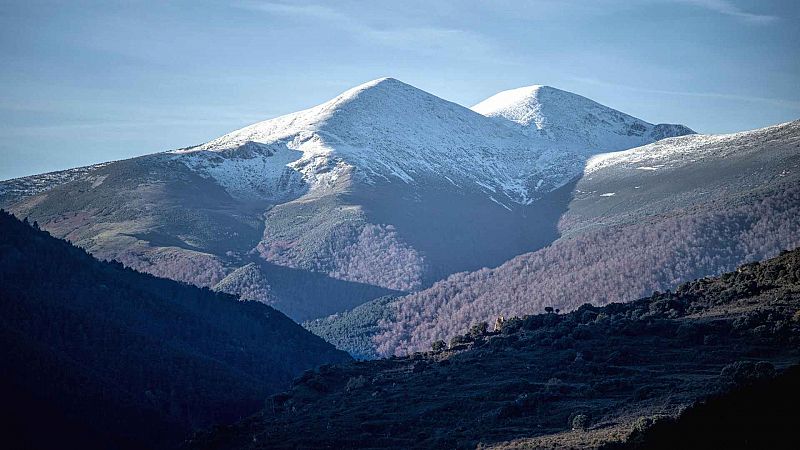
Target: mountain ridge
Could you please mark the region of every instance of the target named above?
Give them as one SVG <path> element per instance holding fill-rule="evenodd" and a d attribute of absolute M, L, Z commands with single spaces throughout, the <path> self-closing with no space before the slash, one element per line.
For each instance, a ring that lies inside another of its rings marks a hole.
<path fill-rule="evenodd" d="M 363 83 L 317 106 L 250 125 L 198 146 L 174 151 L 180 155 L 205 151 L 222 152 L 252 143 L 289 149 L 301 153 L 286 164 L 298 172 L 311 189 L 335 184 L 338 177 L 352 175 L 348 165 L 368 183 L 395 178 L 407 183 L 415 182 L 416 172 L 430 168 L 458 187 L 491 190 L 508 197 L 512 203 L 530 203 L 545 182 L 553 190 L 577 174 L 576 167 L 557 167 L 561 173 L 548 173 L 558 152 L 570 152 L 560 157 L 578 158 L 577 166 L 590 154 L 633 147 L 664 137 L 694 132 L 685 126 L 666 124 L 653 125 L 592 101 L 584 97 L 551 87 L 537 86 L 535 100 L 515 107 L 536 118 L 536 127 L 542 134 L 530 133 L 525 122 L 519 127 L 505 130 L 481 119 L 485 117 L 509 117 L 488 107 L 497 98 L 518 90 L 504 91 L 470 108 L 447 101 L 393 78 L 387 77 Z M 581 132 L 579 124 L 580 119 L 596 128 L 615 126 L 622 121 L 623 128 L 604 134 Z M 487 155 L 464 151 L 466 147 L 491 149 L 503 141 L 492 156 L 492 165 L 482 164 Z M 477 178 L 466 176 L 469 184 L 462 186 L 465 173 L 457 165 L 470 165 L 472 172 L 488 174 Z M 554 141 L 569 141 L 565 147 L 547 151 Z M 385 141 L 396 141 L 385 153 L 380 148 Z M 454 137 L 469 136 L 468 142 Z M 531 175 L 546 177 L 532 180 Z M 459 163 L 447 164 L 448 159 Z"/>
<path fill-rule="evenodd" d="M 543 247 L 558 237 L 557 224 L 571 194 L 571 181 L 582 172 L 585 159 L 599 149 L 594 143 L 572 134 L 562 142 L 516 128 L 388 77 L 355 87 L 318 106 L 248 126 L 198 146 L 78 169 L 0 183 L 0 205 L 37 221 L 56 235 L 68 238 L 102 258 L 117 259 L 137 269 L 210 288 L 249 263 L 249 270 L 221 284 L 220 289 L 267 300 L 299 321 L 327 316 L 380 296 L 417 290 L 453 273 L 497 265 L 517 255 Z M 291 288 L 289 279 L 315 286 L 305 295 Z M 285 289 L 267 289 L 280 283 Z"/>

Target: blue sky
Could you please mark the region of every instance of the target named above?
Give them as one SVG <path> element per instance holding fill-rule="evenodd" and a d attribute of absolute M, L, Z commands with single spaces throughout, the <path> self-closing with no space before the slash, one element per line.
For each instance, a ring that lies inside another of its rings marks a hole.
<path fill-rule="evenodd" d="M 391 76 L 467 107 L 501 90 L 533 84 L 546 84 L 575 92 L 648 121 L 684 123 L 698 131 L 718 133 L 750 129 L 800 118 L 800 1 L 715 0 L 369 1 L 272 1 L 80 2 L 0 1 L 0 179 L 4 179 L 198 144 L 247 124 L 318 104 L 353 86 L 378 77 Z"/>

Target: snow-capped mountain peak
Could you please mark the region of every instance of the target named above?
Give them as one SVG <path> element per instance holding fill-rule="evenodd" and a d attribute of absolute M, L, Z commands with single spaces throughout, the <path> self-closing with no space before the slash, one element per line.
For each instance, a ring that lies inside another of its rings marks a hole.
<path fill-rule="evenodd" d="M 385 181 L 419 182 L 433 178 L 464 188 L 493 192 L 514 202 L 525 202 L 528 198 L 528 188 L 523 180 L 531 172 L 540 148 L 521 132 L 509 128 L 460 105 L 445 100 L 392 78 L 381 78 L 355 87 L 316 107 L 254 124 L 199 146 L 177 152 L 189 156 L 190 163 L 230 187 L 234 182 L 217 167 L 231 164 L 207 154 L 227 154 L 236 149 L 254 143 L 270 150 L 269 158 L 283 163 L 289 170 L 299 174 L 310 190 L 331 187 L 347 177 L 370 184 Z M 269 176 L 286 177 L 286 173 L 273 173 Z"/>
<path fill-rule="evenodd" d="M 300 188 L 313 191 L 337 189 L 354 181 L 369 184 L 400 181 L 408 184 L 429 183 L 433 180 L 462 189 L 482 191 L 493 201 L 507 207 L 516 203 L 527 203 L 579 174 L 588 156 L 602 152 L 625 149 L 652 142 L 655 126 L 574 94 L 546 86 L 533 86 L 502 92 L 469 109 L 392 78 L 380 78 L 357 86 L 315 107 L 257 123 L 228 134 L 197 147 L 175 151 L 186 164 L 211 177 L 239 196 L 282 197 L 293 194 Z M 661 129 L 660 134 L 670 135 L 671 129 Z"/>
<path fill-rule="evenodd" d="M 189 152 L 201 150 L 221 151 L 250 142 L 271 143 L 289 136 L 321 132 L 329 140 L 347 140 L 355 138 L 362 142 L 375 136 L 392 132 L 407 131 L 412 128 L 434 131 L 424 119 L 446 119 L 445 110 L 467 112 L 466 108 L 447 101 L 393 78 L 386 77 L 370 81 L 350 89 L 328 101 L 311 108 L 257 123 L 225 135 L 200 146 L 184 151 Z"/>
<path fill-rule="evenodd" d="M 500 92 L 475 105 L 472 109 L 510 128 L 520 131 L 539 143 L 543 150 L 539 158 L 539 167 L 548 168 L 542 171 L 542 184 L 539 189 L 551 189 L 560 185 L 572 177 L 580 173 L 586 160 L 593 155 L 642 146 L 664 138 L 695 133 L 683 125 L 664 124 L 654 125 L 603 105 L 580 95 L 543 85 L 533 85 Z"/>
<path fill-rule="evenodd" d="M 541 104 L 539 101 L 540 92 L 551 90 L 558 90 L 548 86 L 540 85 L 534 85 L 503 91 L 490 97 L 475 105 L 471 109 L 483 115 L 490 117 L 501 117 L 512 121 L 521 125 L 527 126 L 533 123 L 536 128 L 542 128 L 544 125 L 544 117 L 541 111 Z"/>
<path fill-rule="evenodd" d="M 544 136 L 559 140 L 577 136 L 600 145 L 606 144 L 626 148 L 643 144 L 656 138 L 670 137 L 675 135 L 694 133 L 688 127 L 664 124 L 654 125 L 603 105 L 580 95 L 543 85 L 535 85 L 500 92 L 473 106 L 473 110 L 487 116 L 515 123 L 530 131 L 531 127 Z"/>

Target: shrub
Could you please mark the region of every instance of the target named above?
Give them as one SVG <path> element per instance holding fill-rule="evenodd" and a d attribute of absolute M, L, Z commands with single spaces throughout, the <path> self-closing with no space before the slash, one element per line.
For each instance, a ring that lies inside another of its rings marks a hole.
<path fill-rule="evenodd" d="M 364 387 L 366 384 L 366 379 L 362 374 L 357 377 L 350 377 L 346 385 L 346 391 L 349 392 Z"/>
<path fill-rule="evenodd" d="M 434 352 L 440 352 L 446 349 L 446 343 L 442 340 L 437 340 L 433 342 L 431 347 Z"/>
<path fill-rule="evenodd" d="M 465 345 L 473 341 L 472 340 L 468 335 L 457 335 L 452 338 L 449 345 L 451 349 L 461 345 Z"/>
<path fill-rule="evenodd" d="M 488 328 L 488 322 L 481 322 L 473 325 L 470 329 L 469 334 L 474 338 L 486 335 Z"/>
<path fill-rule="evenodd" d="M 654 422 L 654 420 L 648 417 L 640 417 L 634 422 L 633 429 L 635 431 L 641 433 L 645 432 L 648 428 L 652 426 Z"/>
<path fill-rule="evenodd" d="M 750 384 L 757 381 L 769 379 L 775 376 L 775 369 L 773 365 L 767 362 L 738 361 L 727 365 L 721 370 L 720 377 L 721 381 L 728 383 L 743 384 Z"/>
<path fill-rule="evenodd" d="M 518 331 L 522 326 L 522 319 L 516 316 L 514 316 L 504 321 L 501 327 L 501 332 L 506 335 L 508 334 L 512 334 Z M 800 315 L 799 317 L 798 321 L 800 321 Z"/>
<path fill-rule="evenodd" d="M 573 417 L 571 424 L 573 430 L 577 430 L 584 431 L 589 428 L 589 417 L 585 414 L 578 414 Z"/>
<path fill-rule="evenodd" d="M 564 388 L 562 380 L 555 377 L 551 377 L 545 385 L 545 393 L 550 394 L 557 394 L 561 393 L 563 388 Z"/>
<path fill-rule="evenodd" d="M 531 395 L 524 393 L 517 396 L 517 397 L 513 402 L 503 405 L 498 412 L 498 418 L 506 418 L 517 417 L 530 414 L 536 411 L 539 404 L 539 397 L 536 395 Z"/>

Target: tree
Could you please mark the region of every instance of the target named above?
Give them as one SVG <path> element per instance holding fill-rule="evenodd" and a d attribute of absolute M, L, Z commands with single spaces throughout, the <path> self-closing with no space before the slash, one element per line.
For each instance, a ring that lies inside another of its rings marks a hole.
<path fill-rule="evenodd" d="M 446 349 L 446 345 L 445 341 L 441 340 L 437 340 L 433 342 L 431 347 L 434 352 L 440 352 Z"/>
<path fill-rule="evenodd" d="M 473 325 L 470 329 L 469 334 L 473 337 L 478 337 L 486 335 L 488 328 L 488 323 L 484 321 Z"/>
<path fill-rule="evenodd" d="M 471 338 L 467 335 L 458 335 L 451 338 L 450 343 L 449 345 L 451 349 L 472 342 Z"/>

